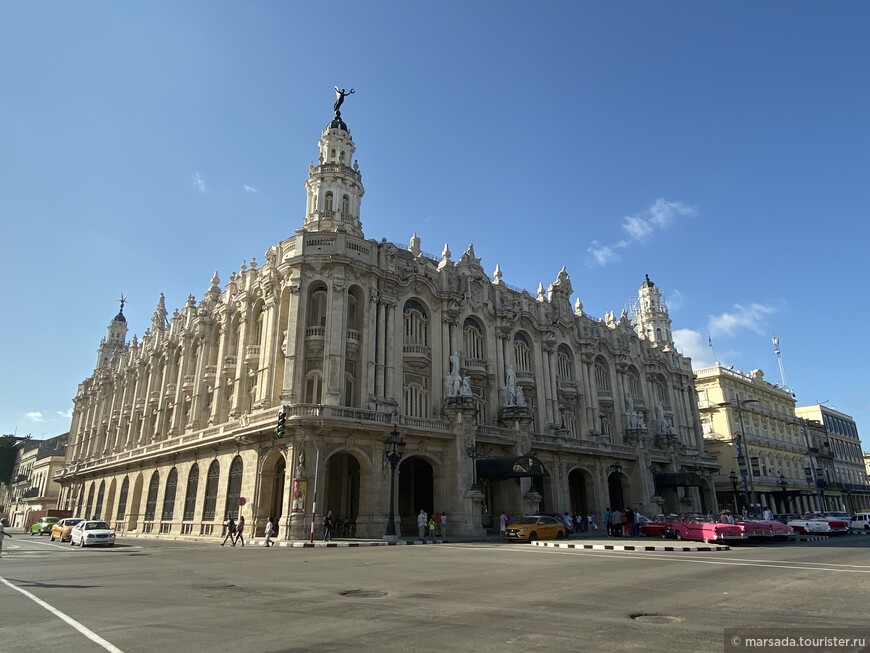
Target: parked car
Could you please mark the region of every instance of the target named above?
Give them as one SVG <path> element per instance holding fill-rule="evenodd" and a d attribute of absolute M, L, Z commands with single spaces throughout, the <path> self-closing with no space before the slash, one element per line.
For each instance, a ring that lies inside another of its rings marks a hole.
<path fill-rule="evenodd" d="M 856 530 L 870 531 L 870 512 L 859 512 L 854 515 L 850 521 L 850 530 Z"/>
<path fill-rule="evenodd" d="M 848 532 L 851 520 L 851 516 L 846 516 L 846 518 L 841 517 L 841 515 L 846 515 L 846 513 L 836 512 L 817 512 L 815 513 L 807 513 L 807 517 L 823 520 L 829 522 L 832 534 L 843 534 Z"/>
<path fill-rule="evenodd" d="M 50 540 L 53 541 L 57 538 L 62 542 L 70 540 L 73 527 L 83 519 L 81 518 L 75 517 L 73 518 L 65 518 L 61 519 L 52 525 L 50 532 Z"/>
<path fill-rule="evenodd" d="M 639 526 L 639 534 L 643 536 L 654 537 L 668 537 L 669 527 L 672 522 L 681 520 L 680 516 L 673 514 L 669 515 L 659 514 L 652 521 L 644 517 L 647 521 L 642 521 Z"/>
<path fill-rule="evenodd" d="M 559 519 L 546 515 L 534 515 L 519 518 L 508 525 L 505 531 L 505 538 L 509 540 L 517 540 L 531 542 L 541 539 L 563 539 L 566 535 L 566 529 L 564 523 Z"/>
<path fill-rule="evenodd" d="M 41 536 L 44 534 L 50 534 L 52 526 L 61 518 L 47 516 L 41 518 L 30 526 L 30 536 L 37 535 Z"/>
<path fill-rule="evenodd" d="M 738 521 L 737 525 L 741 526 L 744 530 L 744 536 L 746 540 L 763 541 L 769 541 L 774 540 L 785 541 L 795 538 L 795 529 L 777 520 L 746 520 Z"/>
<path fill-rule="evenodd" d="M 828 521 L 808 516 L 790 520 L 787 525 L 793 528 L 795 532 L 803 534 L 810 533 L 831 534 L 832 531 L 830 523 Z"/>
<path fill-rule="evenodd" d="M 72 528 L 70 540 L 70 545 L 79 545 L 80 547 L 96 545 L 104 545 L 113 546 L 115 543 L 115 532 L 105 521 L 95 520 L 81 520 Z"/>
<path fill-rule="evenodd" d="M 697 519 L 671 522 L 668 533 L 664 537 L 672 537 L 678 540 L 684 540 L 699 541 L 707 543 L 720 542 L 739 542 L 744 540 L 744 532 L 742 527 L 734 524 L 729 524 Z"/>
<path fill-rule="evenodd" d="M 566 534 L 570 534 L 574 532 L 574 525 L 573 521 L 570 517 L 570 515 L 566 515 L 562 513 L 552 512 L 554 513 L 537 513 L 541 516 L 545 516 L 552 517 L 557 520 L 564 524 L 566 528 Z"/>

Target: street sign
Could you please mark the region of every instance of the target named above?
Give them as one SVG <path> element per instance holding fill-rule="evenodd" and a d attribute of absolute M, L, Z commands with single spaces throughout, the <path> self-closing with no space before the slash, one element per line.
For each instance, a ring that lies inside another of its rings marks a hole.
<path fill-rule="evenodd" d="M 240 506 L 244 506 L 245 505 L 247 501 L 245 497 L 239 497 L 238 501 L 238 505 Z"/>

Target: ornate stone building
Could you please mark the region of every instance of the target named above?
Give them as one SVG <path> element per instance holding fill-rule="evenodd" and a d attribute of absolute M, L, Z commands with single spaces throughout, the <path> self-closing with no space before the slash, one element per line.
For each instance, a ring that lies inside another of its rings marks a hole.
<path fill-rule="evenodd" d="M 381 538 L 388 519 L 391 476 L 382 441 L 395 428 L 406 444 L 395 482 L 397 526 L 402 534 L 415 534 L 418 510 L 447 512 L 451 534 L 480 535 L 498 512 L 564 511 L 600 514 L 606 507 L 633 504 L 646 514 L 715 510 L 714 459 L 705 455 L 690 361 L 674 351 L 668 312 L 657 287 L 647 277 L 628 311 L 597 320 L 585 314 L 565 269 L 535 295 L 506 285 L 498 266 L 490 279 L 471 245 L 455 259 L 446 244 L 439 258 L 424 253 L 415 234 L 407 247 L 365 238 L 360 219 L 364 188 L 353 141 L 336 103 L 336 114 L 321 133 L 318 162 L 310 164 L 303 224 L 293 235 L 268 248 L 263 262 L 243 263 L 223 287 L 216 273 L 200 301 L 192 297 L 169 317 L 162 294 L 145 337 L 128 341 L 123 305 L 100 346 L 96 371 L 78 387 L 67 462 L 57 479 L 63 484 L 62 504 L 88 513 L 99 503 L 103 516 L 125 531 L 218 537 L 225 515 L 242 513 L 260 534 L 268 516 L 279 518 L 281 538 L 306 539 L 319 515 L 330 509 L 344 523 L 339 534 Z M 276 437 L 279 411 L 286 437 Z"/>

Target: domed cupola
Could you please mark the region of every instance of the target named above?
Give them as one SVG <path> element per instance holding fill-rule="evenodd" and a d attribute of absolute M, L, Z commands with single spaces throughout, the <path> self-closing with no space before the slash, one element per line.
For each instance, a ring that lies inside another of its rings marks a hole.
<path fill-rule="evenodd" d="M 638 293 L 638 307 L 636 311 L 636 329 L 640 336 L 660 346 L 673 345 L 671 330 L 671 322 L 666 304 L 664 303 L 662 295 L 657 286 L 650 279 L 646 274 Z"/>
<path fill-rule="evenodd" d="M 120 308 L 118 313 L 109 324 L 107 328 L 107 336 L 101 340 L 98 350 L 98 355 L 96 367 L 99 368 L 107 364 L 115 354 L 119 352 L 124 348 L 128 329 L 125 316 L 123 314 L 123 309 L 127 299 L 122 295 L 120 301 Z"/>
<path fill-rule="evenodd" d="M 325 127 L 318 144 L 320 154 L 318 165 L 311 164 L 306 184 L 307 196 L 307 206 L 304 229 L 308 231 L 343 231 L 363 238 L 360 216 L 360 208 L 364 190 L 358 164 L 353 158 L 355 147 L 350 131 L 341 116 L 340 108 L 345 98 L 354 93 L 353 89 L 348 91 L 336 88 L 335 116 Z"/>

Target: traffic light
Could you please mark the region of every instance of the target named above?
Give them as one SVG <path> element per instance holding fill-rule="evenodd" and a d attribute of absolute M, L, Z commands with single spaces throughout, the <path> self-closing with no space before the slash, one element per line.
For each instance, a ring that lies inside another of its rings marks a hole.
<path fill-rule="evenodd" d="M 283 409 L 278 413 L 278 419 L 276 429 L 276 438 L 283 438 L 285 433 L 286 414 Z"/>

